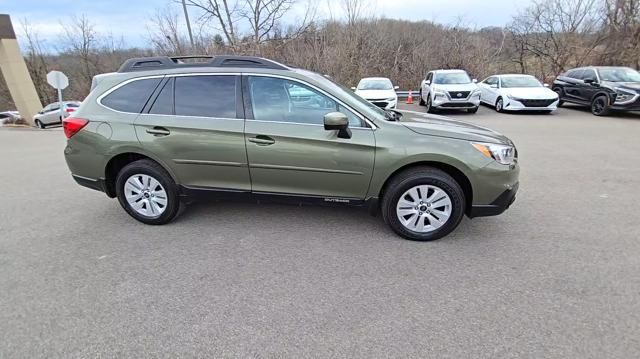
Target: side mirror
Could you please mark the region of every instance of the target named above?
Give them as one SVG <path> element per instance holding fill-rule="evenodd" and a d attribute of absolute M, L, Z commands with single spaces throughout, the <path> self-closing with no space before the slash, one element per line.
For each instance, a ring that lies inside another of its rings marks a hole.
<path fill-rule="evenodd" d="M 479 81 L 476 79 L 472 79 L 473 84 L 474 83 L 477 83 Z"/>
<path fill-rule="evenodd" d="M 351 90 L 355 91 L 356 89 L 356 87 L 351 87 Z"/>
<path fill-rule="evenodd" d="M 585 80 L 584 78 L 584 83 L 587 84 L 595 84 L 596 82 L 597 81 L 593 78 L 586 78 Z"/>
<path fill-rule="evenodd" d="M 324 115 L 324 126 L 325 130 L 329 131 L 338 130 L 338 138 L 351 138 L 352 134 L 351 130 L 348 128 L 349 122 L 348 117 L 344 114 L 340 112 L 332 112 Z"/>
<path fill-rule="evenodd" d="M 399 86 L 394 86 L 394 90 L 398 90 L 399 88 Z"/>
<path fill-rule="evenodd" d="M 544 83 L 543 86 L 547 88 L 551 87 L 550 86 L 548 83 Z"/>
<path fill-rule="evenodd" d="M 38 112 L 38 114 L 42 114 L 45 112 L 42 110 Z"/>
<path fill-rule="evenodd" d="M 429 80 L 425 80 L 425 84 L 427 85 L 431 85 L 431 81 Z"/>

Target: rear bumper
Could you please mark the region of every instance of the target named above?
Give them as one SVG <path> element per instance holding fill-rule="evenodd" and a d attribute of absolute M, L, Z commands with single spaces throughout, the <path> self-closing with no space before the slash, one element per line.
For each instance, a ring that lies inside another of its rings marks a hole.
<path fill-rule="evenodd" d="M 73 179 L 80 185 L 88 188 L 103 192 L 106 192 L 106 188 L 104 179 L 95 179 L 72 174 Z"/>
<path fill-rule="evenodd" d="M 491 204 L 487 205 L 473 205 L 469 213 L 470 218 L 478 217 L 491 216 L 499 215 L 507 210 L 515 200 L 516 194 L 520 183 L 516 183 L 512 188 L 506 190 L 495 199 Z"/>

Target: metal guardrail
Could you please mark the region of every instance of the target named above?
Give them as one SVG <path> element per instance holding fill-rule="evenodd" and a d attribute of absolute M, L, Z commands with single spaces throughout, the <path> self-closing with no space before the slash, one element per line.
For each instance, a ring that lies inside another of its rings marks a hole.
<path fill-rule="evenodd" d="M 409 90 L 405 91 L 396 91 L 398 98 L 404 98 L 404 99 L 408 98 Z M 410 90 L 412 93 L 412 97 L 417 97 L 419 93 L 419 91 L 414 90 Z"/>

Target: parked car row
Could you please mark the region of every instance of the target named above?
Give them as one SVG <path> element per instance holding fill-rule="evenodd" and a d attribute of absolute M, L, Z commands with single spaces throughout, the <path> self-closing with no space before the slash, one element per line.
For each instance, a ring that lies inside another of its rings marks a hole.
<path fill-rule="evenodd" d="M 430 114 L 445 109 L 465 110 L 470 113 L 476 113 L 481 103 L 493 107 L 497 112 L 518 111 L 535 111 L 543 113 L 551 113 L 565 102 L 588 106 L 596 117 L 607 115 L 614 111 L 640 111 L 640 72 L 626 67 L 607 67 L 591 66 L 572 69 L 558 76 L 551 87 L 530 75 L 522 74 L 502 74 L 490 76 L 480 82 L 471 78 L 465 70 L 457 69 L 429 71 L 421 82 L 419 93 L 419 102 Z M 395 109 L 397 104 L 396 86 L 386 77 L 363 78 L 357 86 L 352 88 L 359 95 L 375 105 L 385 109 Z"/>
<path fill-rule="evenodd" d="M 71 114 L 77 110 L 81 103 L 77 101 L 62 101 L 62 111 L 60 111 L 60 102 L 55 102 L 50 104 L 44 107 L 39 113 L 34 116 L 34 122 L 37 127 L 41 128 L 45 128 L 50 125 L 61 124 L 63 119 L 67 117 Z"/>

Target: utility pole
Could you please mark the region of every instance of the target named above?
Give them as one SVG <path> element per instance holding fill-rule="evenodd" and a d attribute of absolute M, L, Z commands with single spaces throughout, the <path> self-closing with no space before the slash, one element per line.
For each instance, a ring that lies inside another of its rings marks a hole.
<path fill-rule="evenodd" d="M 183 9 L 187 27 L 190 40 L 191 48 L 191 52 L 192 54 L 194 50 L 195 52 L 195 46 L 190 22 L 189 18 L 186 4 L 186 0 L 182 0 Z"/>

